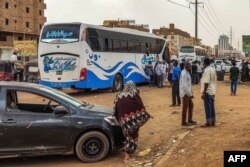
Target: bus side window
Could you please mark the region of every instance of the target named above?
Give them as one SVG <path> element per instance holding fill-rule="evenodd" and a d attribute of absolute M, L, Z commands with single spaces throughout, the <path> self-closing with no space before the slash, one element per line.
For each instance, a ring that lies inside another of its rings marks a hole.
<path fill-rule="evenodd" d="M 97 37 L 93 36 L 89 36 L 88 40 L 89 38 L 89 43 L 91 47 L 92 50 L 94 51 L 98 51 L 99 47 L 98 48 L 99 43 L 98 45 L 99 42 Z"/>
<path fill-rule="evenodd" d="M 113 51 L 116 52 L 120 52 L 121 50 L 121 48 L 120 41 L 115 39 L 114 41 L 113 39 Z"/>
<path fill-rule="evenodd" d="M 105 51 L 109 51 L 109 43 L 107 38 L 105 38 Z"/>
<path fill-rule="evenodd" d="M 140 53 L 141 52 L 140 47 L 140 43 L 138 42 L 134 42 L 134 45 L 135 53 Z"/>
<path fill-rule="evenodd" d="M 167 47 L 165 48 L 164 49 L 164 53 L 163 51 L 162 59 L 167 62 L 170 61 L 169 50 L 169 48 Z"/>
<path fill-rule="evenodd" d="M 128 52 L 128 45 L 127 41 L 122 40 L 120 41 L 121 47 L 121 51 L 124 52 Z"/>
<path fill-rule="evenodd" d="M 128 41 L 128 52 L 132 53 L 135 52 L 134 43 L 133 41 Z"/>
<path fill-rule="evenodd" d="M 98 50 L 101 51 L 105 51 L 105 43 L 104 39 L 100 38 L 98 38 Z"/>
<path fill-rule="evenodd" d="M 113 40 L 111 39 L 105 38 L 105 51 L 107 51 L 112 52 L 113 50 Z"/>
<path fill-rule="evenodd" d="M 148 43 L 146 43 L 146 53 L 148 57 L 150 53 L 150 44 Z"/>
<path fill-rule="evenodd" d="M 158 53 L 156 51 L 156 44 L 152 43 L 150 48 L 150 52 L 153 54 L 154 54 Z"/>
<path fill-rule="evenodd" d="M 146 53 L 146 44 L 144 43 L 140 43 L 141 53 Z"/>

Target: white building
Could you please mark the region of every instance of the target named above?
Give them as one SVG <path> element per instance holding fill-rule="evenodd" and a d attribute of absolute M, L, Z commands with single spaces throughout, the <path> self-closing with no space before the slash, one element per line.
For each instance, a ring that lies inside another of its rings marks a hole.
<path fill-rule="evenodd" d="M 225 35 L 220 35 L 219 40 L 218 51 L 219 57 L 224 57 L 225 55 L 225 51 L 230 49 L 229 41 L 229 37 Z"/>

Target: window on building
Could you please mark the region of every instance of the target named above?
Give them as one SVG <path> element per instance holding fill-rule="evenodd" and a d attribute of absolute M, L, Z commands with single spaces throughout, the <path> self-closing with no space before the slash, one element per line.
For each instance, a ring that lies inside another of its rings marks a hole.
<path fill-rule="evenodd" d="M 41 0 L 38 1 L 41 2 Z"/>
<path fill-rule="evenodd" d="M 26 28 L 29 28 L 30 26 L 29 22 L 26 22 Z"/>
<path fill-rule="evenodd" d="M 30 11 L 29 7 L 26 7 L 26 13 L 30 13 Z"/>
<path fill-rule="evenodd" d="M 39 10 L 39 15 L 42 16 L 42 12 L 43 11 Z"/>
<path fill-rule="evenodd" d="M 22 41 L 23 39 L 23 37 L 22 36 L 18 36 L 18 41 Z"/>
<path fill-rule="evenodd" d="M 7 1 L 5 4 L 5 8 L 8 9 L 9 7 L 9 3 Z"/>
<path fill-rule="evenodd" d="M 0 41 L 7 41 L 7 36 L 5 32 L 0 32 Z"/>
<path fill-rule="evenodd" d="M 17 23 L 17 20 L 13 21 L 16 23 Z"/>
<path fill-rule="evenodd" d="M 5 24 L 8 25 L 9 25 L 9 19 L 5 19 Z"/>
<path fill-rule="evenodd" d="M 15 8 L 17 8 L 17 5 L 14 5 Z"/>

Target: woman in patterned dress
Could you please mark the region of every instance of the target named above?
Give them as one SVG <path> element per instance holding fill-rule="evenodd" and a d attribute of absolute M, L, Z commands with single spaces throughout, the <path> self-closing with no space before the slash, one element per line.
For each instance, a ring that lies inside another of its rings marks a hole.
<path fill-rule="evenodd" d="M 138 140 L 139 128 L 147 122 L 150 117 L 150 116 L 146 111 L 138 90 L 135 85 L 132 81 L 130 81 L 125 85 L 123 90 L 117 94 L 115 101 L 115 115 L 117 119 L 120 123 L 125 137 L 126 138 L 125 149 L 125 155 L 124 162 L 126 163 L 129 159 L 129 155 L 134 153 L 136 151 L 137 145 Z"/>

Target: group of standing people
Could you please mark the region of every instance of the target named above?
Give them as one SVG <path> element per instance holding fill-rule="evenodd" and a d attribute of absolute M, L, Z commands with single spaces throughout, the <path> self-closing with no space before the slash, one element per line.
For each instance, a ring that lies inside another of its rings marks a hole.
<path fill-rule="evenodd" d="M 162 86 L 163 75 L 165 71 L 169 73 L 167 77 L 170 77 L 172 88 L 172 103 L 171 107 L 180 106 L 182 100 L 182 113 L 181 126 L 191 126 L 197 124 L 197 122 L 193 120 L 193 112 L 194 104 L 193 102 L 194 96 L 192 88 L 193 74 L 197 75 L 198 81 L 201 85 L 201 96 L 204 106 L 206 121 L 201 127 L 212 127 L 216 126 L 215 98 L 216 92 L 216 70 L 209 58 L 205 58 L 202 66 L 200 62 L 192 63 L 188 61 L 182 62 L 179 67 L 177 59 L 172 61 L 167 66 L 165 62 L 157 62 L 153 68 L 151 61 L 145 68 L 145 72 L 151 77 L 150 86 L 158 85 L 158 88 Z M 130 154 L 132 154 L 136 151 L 140 127 L 144 125 L 151 117 L 146 110 L 146 109 L 140 96 L 140 93 L 135 84 L 130 80 L 124 87 L 122 91 L 118 93 L 115 99 L 115 116 L 120 123 L 122 129 L 125 137 L 125 156 L 124 160 L 125 162 L 129 160 Z M 231 89 L 231 95 L 236 95 L 237 83 L 239 76 L 239 70 L 236 66 L 236 62 L 232 62 L 233 67 L 230 69 Z M 192 73 L 195 64 L 197 66 L 196 71 Z"/>
<path fill-rule="evenodd" d="M 243 62 L 242 64 L 242 68 L 241 81 L 243 82 L 250 81 L 250 73 L 249 75 L 250 71 L 250 63 L 248 62 Z"/>
<path fill-rule="evenodd" d="M 181 125 L 184 126 L 189 126 L 197 124 L 197 122 L 193 120 L 193 109 L 194 105 L 193 100 L 194 97 L 192 89 L 192 69 L 193 63 L 186 61 L 184 64 L 184 69 L 181 71 L 180 67 L 178 67 L 178 63 L 179 62 L 175 61 L 173 71 L 173 76 L 175 76 L 175 81 L 172 87 L 172 100 L 173 102 L 171 106 L 172 107 L 176 106 L 176 98 L 178 102 L 178 103 L 177 107 L 181 105 L 181 99 L 182 97 L 182 116 Z M 216 72 L 214 68 L 209 64 L 211 64 L 211 60 L 209 58 L 205 58 L 203 64 L 203 73 L 200 81 L 201 85 L 201 98 L 203 99 L 204 103 L 205 112 L 206 118 L 206 123 L 201 127 L 206 127 L 215 126 L 216 119 L 214 103 L 216 91 Z M 197 69 L 196 73 L 199 70 Z M 187 117 L 188 114 L 188 119 Z"/>
<path fill-rule="evenodd" d="M 147 63 L 149 64 L 145 66 L 145 72 L 149 77 L 150 75 L 150 79 L 149 86 L 151 87 L 155 87 L 155 86 L 159 88 L 162 88 L 164 86 L 164 82 L 167 76 L 167 74 L 168 64 L 164 61 L 157 61 L 155 65 L 156 66 L 153 66 L 151 61 Z"/>

